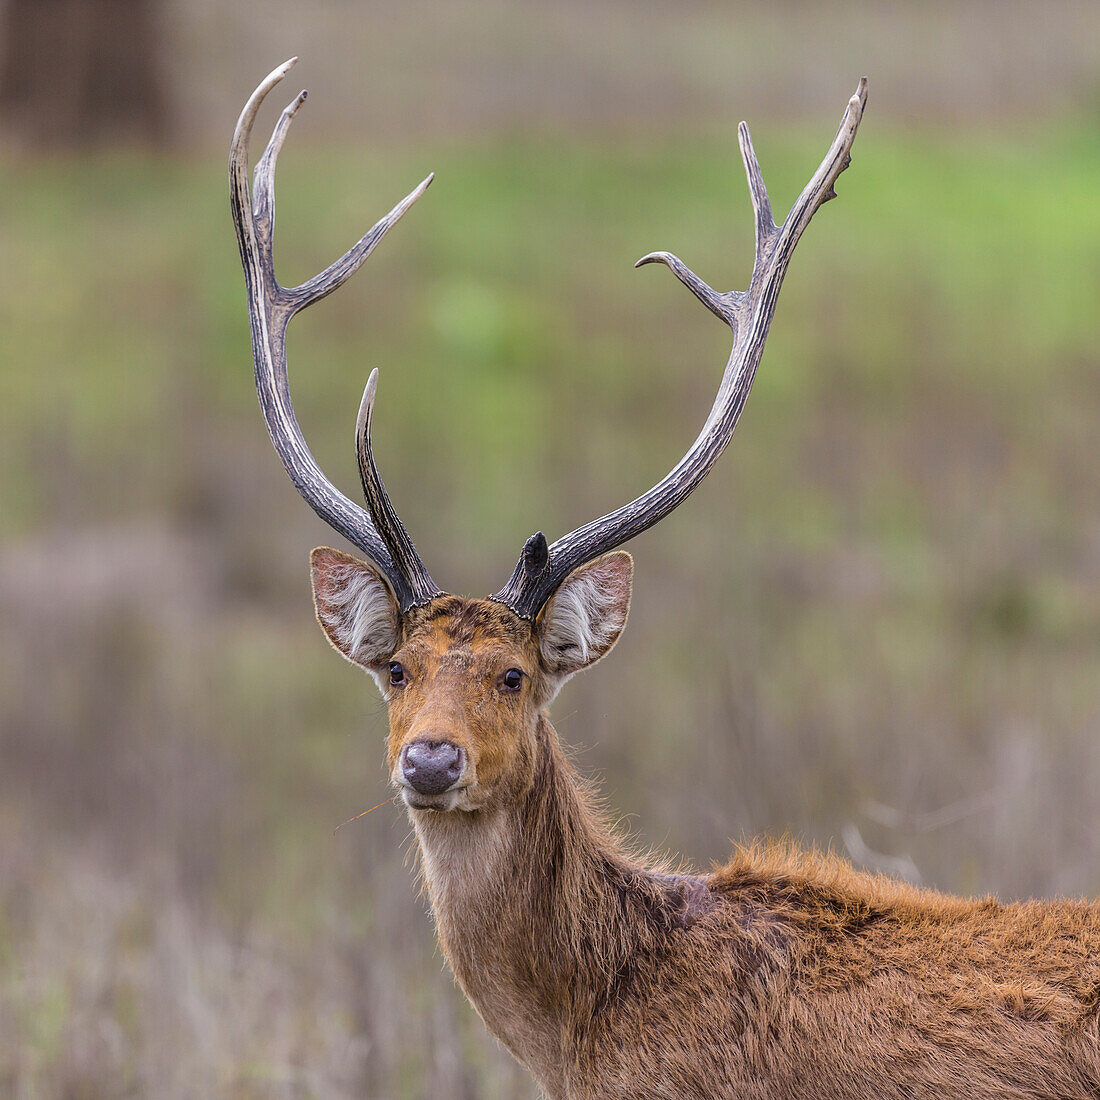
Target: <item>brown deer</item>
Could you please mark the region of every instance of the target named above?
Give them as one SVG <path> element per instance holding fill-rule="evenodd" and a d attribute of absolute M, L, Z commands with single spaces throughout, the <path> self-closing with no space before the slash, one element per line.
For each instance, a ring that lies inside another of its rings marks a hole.
<path fill-rule="evenodd" d="M 327 270 L 293 290 L 278 285 L 272 264 L 275 160 L 304 91 L 283 111 L 249 189 L 246 152 L 261 101 L 294 62 L 269 74 L 248 102 L 237 125 L 230 161 L 232 204 L 245 273 L 259 398 L 274 445 L 301 495 L 327 523 L 361 549 L 368 562 L 325 547 L 311 555 L 317 619 L 339 653 L 374 676 L 389 706 L 388 768 L 410 816 L 442 951 L 485 1023 L 553 1098 L 1100 1097 L 1100 906 L 1078 902 L 1012 904 L 956 899 L 857 871 L 839 858 L 763 843 L 739 849 L 727 865 L 708 874 L 674 873 L 636 858 L 597 807 L 591 790 L 571 766 L 548 717 L 548 705 L 568 678 L 607 655 L 626 625 L 633 561 L 616 547 L 666 516 L 694 490 L 730 440 L 762 353 L 783 276 L 796 242 L 844 169 L 867 100 L 864 80 L 848 104 L 832 147 L 781 226 L 776 226 L 746 125 L 738 131 L 757 225 L 754 269 L 747 292 L 716 293 L 670 253 L 652 253 L 638 263 L 662 262 L 733 331 L 734 346 L 713 407 L 694 445 L 666 477 L 636 500 L 548 545 L 541 532 L 528 539 L 509 582 L 494 596 L 479 601 L 442 593 L 433 583 L 386 494 L 371 449 L 376 373 L 370 375 L 357 423 L 357 452 L 367 511 L 340 494 L 320 471 L 300 432 L 288 393 L 284 332 L 292 315 L 341 286 L 429 185 L 429 177 Z"/>

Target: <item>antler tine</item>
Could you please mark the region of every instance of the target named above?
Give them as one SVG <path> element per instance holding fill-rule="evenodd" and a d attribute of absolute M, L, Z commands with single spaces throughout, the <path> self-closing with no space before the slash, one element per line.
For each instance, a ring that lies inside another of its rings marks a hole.
<path fill-rule="evenodd" d="M 755 250 L 757 259 L 779 230 L 774 221 L 769 197 L 751 139 L 750 131 L 746 122 L 742 121 L 738 127 L 738 140 L 746 175 L 755 216 Z M 756 265 L 754 261 L 754 275 L 756 270 Z"/>
<path fill-rule="evenodd" d="M 273 261 L 274 177 L 277 158 L 293 118 L 307 96 L 302 91 L 282 113 L 256 169 L 254 194 L 248 186 L 248 147 L 255 119 L 265 98 L 298 60 L 294 57 L 271 72 L 255 90 L 242 111 L 235 130 L 229 160 L 231 207 L 239 244 L 248 298 L 257 392 L 264 418 L 277 453 L 300 494 L 325 522 L 359 548 L 382 572 L 405 611 L 438 593 L 414 550 L 395 558 L 372 515 L 346 497 L 325 477 L 308 447 L 297 422 L 289 392 L 285 340 L 288 321 L 297 312 L 335 290 L 363 263 L 374 247 L 426 188 L 431 176 L 377 223 L 352 249 L 323 272 L 295 289 L 282 288 L 276 280 Z M 385 535 L 391 534 L 396 515 L 382 489 L 386 510 L 382 523 Z M 416 567 L 408 574 L 405 570 L 414 559 Z"/>
<path fill-rule="evenodd" d="M 734 344 L 714 402 L 699 435 L 684 456 L 663 479 L 632 502 L 560 538 L 542 555 L 523 554 L 507 585 L 493 597 L 522 617 L 532 620 L 570 571 L 651 527 L 679 505 L 704 478 L 731 439 L 758 367 L 787 266 L 801 235 L 818 208 L 835 195 L 835 180 L 850 162 L 850 151 L 866 104 L 868 83 L 863 77 L 848 104 L 831 148 L 780 227 L 775 225 L 768 196 L 746 123 L 739 124 L 739 141 L 755 217 L 755 251 L 753 272 L 748 291 L 716 292 L 670 252 L 654 252 L 640 259 L 636 266 L 657 262 L 665 264 L 688 289 L 734 331 Z"/>
<path fill-rule="evenodd" d="M 370 229 L 354 246 L 322 272 L 287 293 L 293 296 L 295 312 L 325 297 L 337 289 L 355 273 L 386 234 L 425 192 L 434 178 L 434 173 L 430 173 L 421 183 Z"/>
<path fill-rule="evenodd" d="M 274 184 L 277 159 L 293 119 L 307 98 L 308 92 L 303 89 L 280 115 L 267 146 L 255 169 L 253 187 L 253 211 L 264 238 L 265 246 L 265 258 L 271 262 L 272 269 L 269 273 L 274 284 L 273 257 L 273 242 L 275 199 Z"/>
<path fill-rule="evenodd" d="M 743 292 L 733 291 L 724 293 L 715 291 L 682 262 L 679 258 L 671 253 L 662 251 L 648 254 L 635 262 L 635 269 L 651 263 L 662 263 L 669 267 L 674 274 L 715 316 L 729 324 L 735 330 L 742 311 L 742 306 L 745 296 Z"/>
<path fill-rule="evenodd" d="M 267 265 L 262 262 L 271 258 L 270 239 L 270 224 L 263 227 L 269 231 L 257 234 L 256 215 L 248 183 L 248 150 L 255 119 L 267 95 L 299 60 L 295 56 L 272 71 L 254 91 L 243 109 L 236 126 L 230 152 L 229 169 L 232 212 L 246 273 L 246 283 L 249 273 L 249 260 L 258 259 L 266 270 Z M 275 139 L 274 133 L 265 155 L 271 152 Z M 272 277 L 269 281 L 273 289 L 280 289 Z M 264 270 L 263 275 L 273 274 Z M 287 127 L 281 126 L 284 134 Z M 273 202 L 273 193 L 268 198 Z"/>
<path fill-rule="evenodd" d="M 373 453 L 371 437 L 374 401 L 377 389 L 378 371 L 376 367 L 371 371 L 361 402 L 356 425 L 356 454 L 363 490 L 376 526 L 399 570 L 409 583 L 416 604 L 423 604 L 442 592 L 431 579 L 408 534 L 391 503 L 377 468 Z"/>

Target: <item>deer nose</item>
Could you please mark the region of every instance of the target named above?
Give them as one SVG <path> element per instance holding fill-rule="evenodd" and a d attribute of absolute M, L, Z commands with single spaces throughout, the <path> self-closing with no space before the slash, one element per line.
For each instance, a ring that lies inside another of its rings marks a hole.
<path fill-rule="evenodd" d="M 450 742 L 421 740 L 407 745 L 402 749 L 400 761 L 402 775 L 406 782 L 417 792 L 424 795 L 438 795 L 450 789 L 459 779 L 463 771 L 465 760 L 464 750 Z"/>

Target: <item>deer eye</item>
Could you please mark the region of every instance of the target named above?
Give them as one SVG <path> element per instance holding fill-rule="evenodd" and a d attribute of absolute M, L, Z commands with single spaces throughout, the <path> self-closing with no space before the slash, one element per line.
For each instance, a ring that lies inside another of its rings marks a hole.
<path fill-rule="evenodd" d="M 504 673 L 502 680 L 504 688 L 508 691 L 518 691 L 522 683 L 523 675 L 522 671 L 516 668 L 511 668 Z"/>
<path fill-rule="evenodd" d="M 393 686 L 402 686 L 406 683 L 405 676 L 405 671 L 402 665 L 398 662 L 390 662 L 389 669 L 390 684 Z"/>

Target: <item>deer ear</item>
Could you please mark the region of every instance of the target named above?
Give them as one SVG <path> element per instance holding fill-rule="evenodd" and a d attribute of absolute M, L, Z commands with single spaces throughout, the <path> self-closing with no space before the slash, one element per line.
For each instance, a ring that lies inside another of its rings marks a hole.
<path fill-rule="evenodd" d="M 626 623 L 632 588 L 633 560 L 628 552 L 615 551 L 577 568 L 567 576 L 536 620 L 536 628 L 543 665 L 552 676 L 559 677 L 561 682 L 604 657 L 616 643 Z"/>
<path fill-rule="evenodd" d="M 346 658 L 377 675 L 380 666 L 390 658 L 398 645 L 401 616 L 399 606 L 390 588 L 372 565 L 334 549 L 322 547 L 311 552 L 311 579 L 317 619 L 332 645 Z"/>

